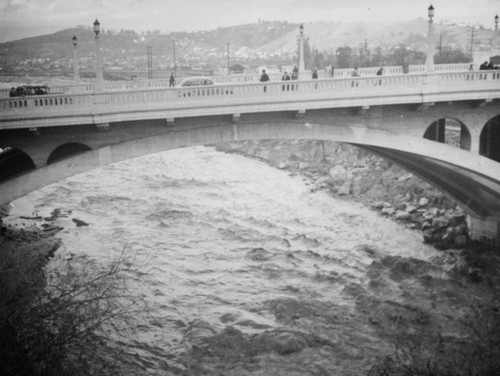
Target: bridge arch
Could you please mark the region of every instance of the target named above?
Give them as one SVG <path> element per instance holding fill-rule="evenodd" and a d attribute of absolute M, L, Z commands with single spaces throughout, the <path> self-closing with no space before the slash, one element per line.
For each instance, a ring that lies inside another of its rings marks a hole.
<path fill-rule="evenodd" d="M 480 144 L 479 153 L 484 156 L 495 161 L 500 162 L 500 115 L 498 115 L 489 120 L 485 125 L 481 131 L 480 136 Z"/>
<path fill-rule="evenodd" d="M 36 168 L 35 164 L 30 156 L 26 153 L 20 149 L 7 147 L 0 151 L 0 182 L 14 177 L 18 175 L 37 169 Z"/>
<path fill-rule="evenodd" d="M 66 158 L 75 156 L 84 152 L 92 150 L 92 148 L 84 144 L 80 143 L 66 143 L 59 146 L 55 149 L 52 152 L 49 156 L 47 160 L 47 165 L 51 164 L 55 162 Z"/>
<path fill-rule="evenodd" d="M 426 130 L 423 137 L 430 140 L 451 145 L 462 149 L 471 151 L 471 134 L 467 126 L 460 121 L 454 118 L 440 118 L 432 123 Z"/>

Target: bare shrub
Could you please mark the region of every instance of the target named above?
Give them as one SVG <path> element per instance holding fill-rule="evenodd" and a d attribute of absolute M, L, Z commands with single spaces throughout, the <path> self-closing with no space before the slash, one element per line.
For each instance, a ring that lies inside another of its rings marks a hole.
<path fill-rule="evenodd" d="M 378 360 L 377 364 L 372 367 L 368 374 L 370 376 L 475 376 L 496 376 L 500 374 L 500 314 L 498 301 L 491 301 L 487 302 L 475 300 L 469 306 L 470 314 L 464 318 L 464 325 L 467 335 L 458 337 L 452 336 L 445 337 L 438 333 L 433 340 L 424 345 L 416 340 L 402 340 L 406 337 L 402 333 L 398 333 L 394 353 Z"/>
<path fill-rule="evenodd" d="M 0 368 L 4 371 L 3 375 L 99 375 L 120 374 L 111 360 L 98 353 L 106 344 L 106 327 L 113 326 L 123 330 L 132 330 L 131 318 L 148 312 L 144 300 L 130 293 L 126 282 L 138 272 L 138 268 L 123 253 L 106 265 L 85 263 L 74 268 L 70 262 L 61 262 L 55 267 L 41 268 L 44 261 L 36 257 L 19 257 L 20 253 L 16 243 L 10 250 L 2 250 L 3 256 L 0 268 Z"/>

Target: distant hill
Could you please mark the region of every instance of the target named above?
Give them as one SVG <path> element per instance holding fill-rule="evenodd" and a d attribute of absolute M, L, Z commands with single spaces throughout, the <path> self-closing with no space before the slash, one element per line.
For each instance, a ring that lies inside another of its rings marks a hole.
<path fill-rule="evenodd" d="M 370 50 L 379 47 L 384 49 L 403 44 L 414 50 L 424 50 L 425 46 L 428 26 L 427 20 L 420 18 L 412 21 L 396 23 L 365 23 L 317 22 L 305 25 L 305 33 L 312 47 L 322 51 L 334 52 L 338 47 L 347 46 L 357 48 L 366 42 Z M 444 46 L 468 51 L 471 40 L 471 28 L 452 24 L 438 24 L 434 26 L 436 46 L 440 43 Z M 258 49 L 263 52 L 280 51 L 294 51 L 296 47 L 297 30 L 293 30 L 288 34 L 267 43 Z M 488 47 L 492 36 L 492 30 L 475 30 L 474 44 L 476 49 L 483 49 Z"/>
<path fill-rule="evenodd" d="M 212 59 L 220 62 L 227 54 L 228 42 L 232 59 L 242 62 L 249 57 L 259 57 L 279 54 L 292 55 L 296 53 L 299 24 L 284 22 L 263 22 L 196 32 L 148 33 L 139 34 L 131 30 L 122 30 L 118 32 L 104 31 L 101 40 L 102 53 L 109 67 L 115 64 L 123 66 L 128 60 L 146 57 L 147 45 L 152 46 L 153 53 L 160 65 L 169 61 L 172 57 L 175 43 L 177 62 L 182 61 L 187 64 L 203 61 L 208 62 Z M 370 50 L 380 47 L 384 49 L 402 44 L 414 50 L 424 50 L 428 23 L 425 19 L 421 18 L 409 22 L 391 23 L 362 23 L 318 22 L 305 24 L 305 34 L 311 46 L 321 52 L 329 52 L 334 53 L 337 48 L 344 46 L 357 48 L 365 42 Z M 31 59 L 56 62 L 68 65 L 73 53 L 72 36 L 76 35 L 78 39 L 78 53 L 84 67 L 86 59 L 94 59 L 95 53 L 94 35 L 90 27 L 79 27 L 60 31 L 50 34 L 31 37 L 8 42 L 0 43 L 0 67 Z M 468 51 L 471 41 L 471 28 L 452 24 L 435 24 L 436 44 Z M 488 47 L 492 36 L 492 30 L 480 29 L 475 32 L 475 49 L 484 49 Z"/>

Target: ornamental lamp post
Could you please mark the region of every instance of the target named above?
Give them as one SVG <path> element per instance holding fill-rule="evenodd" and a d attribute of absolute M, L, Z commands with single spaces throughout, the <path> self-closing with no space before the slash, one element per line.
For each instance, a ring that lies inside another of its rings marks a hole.
<path fill-rule="evenodd" d="M 96 45 L 96 91 L 102 91 L 103 89 L 104 83 L 102 70 L 101 59 L 100 43 L 99 39 L 100 29 L 100 24 L 98 20 L 96 19 L 93 25 L 93 30 L 96 36 L 95 35 Z"/>
<path fill-rule="evenodd" d="M 304 55 L 304 27 L 302 23 L 299 28 L 299 68 L 298 66 L 299 72 L 303 72 L 305 70 Z"/>
<path fill-rule="evenodd" d="M 73 47 L 74 45 L 73 55 L 74 75 L 74 80 L 75 82 L 79 82 L 80 80 L 79 70 L 78 66 L 77 51 L 77 37 L 74 35 L 72 39 Z"/>
<path fill-rule="evenodd" d="M 427 50 L 426 59 L 425 63 L 427 72 L 433 71 L 434 67 L 434 61 L 433 57 L 434 53 L 433 36 L 434 31 L 433 26 L 434 8 L 431 3 L 428 9 L 428 15 L 429 19 L 428 23 L 427 42 Z"/>

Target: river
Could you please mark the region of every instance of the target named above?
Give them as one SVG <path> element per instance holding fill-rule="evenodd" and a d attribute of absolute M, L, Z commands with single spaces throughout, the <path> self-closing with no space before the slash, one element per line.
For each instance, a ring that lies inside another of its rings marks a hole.
<path fill-rule="evenodd" d="M 390 353 L 394 347 L 387 328 L 399 325 L 415 332 L 423 325 L 418 317 L 428 317 L 427 311 L 440 309 L 440 296 L 430 296 L 434 285 L 429 279 L 439 281 L 442 289 L 446 289 L 445 256 L 431 247 L 423 244 L 421 234 L 403 227 L 356 203 L 334 198 L 322 191 L 312 192 L 306 181 L 260 162 L 237 155 L 228 155 L 207 147 L 194 147 L 160 153 L 111 165 L 72 177 L 15 201 L 7 221 L 21 223 L 20 216 L 49 215 L 56 207 L 69 215 L 56 218 L 56 224 L 65 228 L 56 234 L 63 240 L 54 260 L 66 260 L 76 266 L 80 263 L 107 262 L 124 250 L 133 262 L 145 266 L 145 273 L 130 282 L 131 290 L 147 299 L 152 316 L 137 316 L 136 331 L 112 332 L 113 344 L 143 367 L 145 375 L 365 375 L 377 358 Z M 88 226 L 76 226 L 72 218 L 84 221 Z"/>

